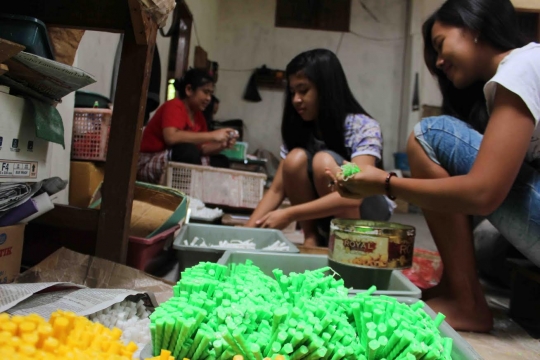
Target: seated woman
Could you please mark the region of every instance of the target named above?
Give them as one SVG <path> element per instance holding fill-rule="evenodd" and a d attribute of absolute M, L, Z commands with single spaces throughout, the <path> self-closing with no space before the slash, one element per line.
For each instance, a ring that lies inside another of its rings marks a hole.
<path fill-rule="evenodd" d="M 336 55 L 329 50 L 319 49 L 301 53 L 288 64 L 286 71 L 288 85 L 281 130 L 284 143 L 281 149 L 282 159 L 271 186 L 248 221 L 247 226 L 282 229 L 293 221 L 299 221 L 305 235 L 305 246 L 327 245 L 330 221 L 333 217 L 348 218 L 362 218 L 374 220 L 388 220 L 393 208 L 384 195 L 355 200 L 341 199 L 338 193 L 331 193 L 325 173 L 325 167 L 333 168 L 343 164 L 345 160 L 352 161 L 360 166 L 374 165 L 381 160 L 382 146 L 382 138 L 379 123 L 370 117 L 354 97 L 348 85 L 345 74 Z M 292 207 L 280 210 L 276 210 L 286 197 L 291 201 Z"/>
<path fill-rule="evenodd" d="M 432 308 L 445 314 L 447 320 L 456 330 L 486 332 L 492 328 L 493 320 L 482 290 L 476 271 L 470 215 L 485 216 L 502 235 L 536 265 L 540 266 L 540 127 L 540 45 L 535 43 L 526 44 L 522 39 L 517 24 L 515 11 L 510 0 L 448 0 L 423 25 L 425 63 L 437 78 L 442 92 L 444 116 L 425 118 L 416 127 L 410 137 L 407 151 L 414 179 L 397 178 L 371 166 L 363 165 L 359 174 L 345 182 L 338 175 L 329 173 L 339 182 L 337 188 L 345 197 L 353 198 L 387 193 L 422 207 L 443 262 L 444 272 L 440 285 L 425 292 L 424 297 Z"/>
<path fill-rule="evenodd" d="M 234 129 L 227 128 L 209 132 L 203 112 L 210 102 L 214 91 L 214 82 L 211 76 L 202 70 L 190 69 L 175 84 L 179 97 L 164 103 L 157 111 L 144 130 L 141 143 L 141 151 L 138 166 L 137 180 L 153 183 L 160 183 L 167 161 L 223 167 L 228 167 L 228 161 L 226 157 L 219 154 L 223 149 L 234 146 L 236 137 Z"/>

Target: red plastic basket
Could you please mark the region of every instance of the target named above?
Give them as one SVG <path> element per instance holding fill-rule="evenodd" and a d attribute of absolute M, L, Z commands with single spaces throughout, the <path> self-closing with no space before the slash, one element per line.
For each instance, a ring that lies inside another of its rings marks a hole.
<path fill-rule="evenodd" d="M 74 160 L 82 160 L 105 161 L 106 157 L 112 114 L 112 110 L 106 109 L 82 108 L 74 108 L 73 133 L 71 158 Z"/>
<path fill-rule="evenodd" d="M 166 245 L 174 240 L 174 234 L 181 226 L 175 226 L 156 235 L 149 239 L 131 236 L 129 237 L 128 250 L 126 262 L 127 265 L 143 271 L 145 271 L 150 262 L 164 253 Z"/>

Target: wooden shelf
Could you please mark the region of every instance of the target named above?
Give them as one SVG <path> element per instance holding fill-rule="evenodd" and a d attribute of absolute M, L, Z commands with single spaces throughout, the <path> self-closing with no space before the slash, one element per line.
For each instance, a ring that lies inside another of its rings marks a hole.
<path fill-rule="evenodd" d="M 7 2 L 2 7 L 2 12 L 19 15 L 31 16 L 39 19 L 49 26 L 86 29 L 99 31 L 124 33 L 117 87 L 110 134 L 102 195 L 103 199 L 100 211 L 59 206 L 48 215 L 32 224 L 32 236 L 39 236 L 39 226 L 46 231 L 53 229 L 64 232 L 64 244 L 70 241 L 69 234 L 73 234 L 72 246 L 67 246 L 76 249 L 78 245 L 76 235 L 80 231 L 95 234 L 94 243 L 84 248 L 95 250 L 93 255 L 121 263 L 125 263 L 133 197 L 133 193 L 148 86 L 158 25 L 141 9 L 139 0 L 21 0 Z"/>

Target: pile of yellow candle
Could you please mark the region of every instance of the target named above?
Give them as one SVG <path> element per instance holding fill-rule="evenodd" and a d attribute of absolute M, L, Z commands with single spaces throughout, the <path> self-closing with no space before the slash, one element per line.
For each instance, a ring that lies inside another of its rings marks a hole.
<path fill-rule="evenodd" d="M 132 341 L 126 346 L 120 341 L 121 331 L 117 328 L 109 329 L 98 323 L 93 323 L 85 317 L 69 312 L 59 310 L 52 314 L 48 321 L 36 314 L 25 316 L 11 316 L 5 313 L 0 314 L 0 360 L 25 360 L 29 359 L 46 360 L 62 360 L 66 359 L 89 360 L 131 360 L 137 347 Z"/>
<path fill-rule="evenodd" d="M 160 355 L 155 357 L 147 358 L 144 360 L 175 360 L 175 359 L 172 355 L 171 357 L 171 352 L 167 350 L 163 350 L 162 348 Z M 183 359 L 186 360 L 190 360 L 188 359 Z"/>

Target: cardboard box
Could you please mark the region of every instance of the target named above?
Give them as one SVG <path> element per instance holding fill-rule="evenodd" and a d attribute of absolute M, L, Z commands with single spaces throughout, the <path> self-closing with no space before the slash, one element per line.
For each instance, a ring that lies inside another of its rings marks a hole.
<path fill-rule="evenodd" d="M 19 275 L 21 264 L 23 245 L 25 224 L 16 225 L 5 227 L 0 227 L 0 283 L 10 283 Z"/>
<path fill-rule="evenodd" d="M 50 177 L 50 164 L 47 164 L 47 156 L 50 142 L 36 137 L 36 127 L 33 115 L 33 108 L 30 101 L 10 95 L 4 92 L 0 91 L 0 182 L 36 182 Z"/>
<path fill-rule="evenodd" d="M 103 181 L 104 177 L 104 164 L 98 164 L 90 162 L 86 162 L 72 161 L 70 171 L 69 194 L 69 204 L 72 206 L 84 208 L 89 207 L 92 197 Z"/>

